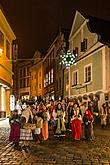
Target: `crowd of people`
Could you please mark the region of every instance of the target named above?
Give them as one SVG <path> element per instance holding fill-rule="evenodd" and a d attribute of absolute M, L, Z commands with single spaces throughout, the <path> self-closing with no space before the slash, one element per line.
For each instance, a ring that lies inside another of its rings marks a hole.
<path fill-rule="evenodd" d="M 75 140 L 80 140 L 83 138 L 88 141 L 93 140 L 94 136 L 94 131 L 93 127 L 95 118 L 93 111 L 93 108 L 91 102 L 88 105 L 88 102 L 84 102 L 80 104 L 76 101 L 71 101 L 67 103 L 65 100 L 59 101 L 54 101 L 52 100 L 48 103 L 40 102 L 36 104 L 29 105 L 29 103 L 28 102 L 24 102 L 22 106 L 22 110 L 18 113 L 18 110 L 15 109 L 12 113 L 10 119 L 9 118 L 10 128 L 10 133 L 9 140 L 13 142 L 16 149 L 17 148 L 18 150 L 19 142 L 22 141 L 22 145 L 23 147 L 27 145 L 28 145 L 28 141 L 33 140 L 37 143 L 48 140 L 49 136 L 49 130 L 53 131 L 53 135 L 57 137 L 59 137 L 66 136 L 66 132 L 69 131 L 71 132 L 71 137 Z M 104 109 L 105 103 L 102 107 L 101 120 L 102 127 L 104 127 L 105 124 L 106 126 L 106 106 Z"/>

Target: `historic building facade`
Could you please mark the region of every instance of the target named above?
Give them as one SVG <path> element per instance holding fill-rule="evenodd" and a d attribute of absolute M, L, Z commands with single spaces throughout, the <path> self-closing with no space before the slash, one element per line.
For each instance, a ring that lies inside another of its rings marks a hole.
<path fill-rule="evenodd" d="M 35 97 L 34 98 L 36 97 L 36 99 L 41 96 L 42 98 L 43 92 L 43 55 L 38 51 L 36 51 L 33 57 L 32 64 L 30 70 L 30 76 L 31 74 L 30 81 L 30 93 L 31 97 Z"/>
<path fill-rule="evenodd" d="M 20 99 L 29 99 L 30 97 L 30 73 L 31 61 L 27 59 L 28 60 L 19 61 L 17 67 L 18 65 L 18 93 L 16 97 Z"/>
<path fill-rule="evenodd" d="M 44 56 L 43 63 L 43 68 L 44 82 L 43 86 L 44 86 L 43 94 L 44 98 L 48 101 L 49 99 L 53 99 L 54 101 L 55 97 L 55 46 L 53 43 L 48 50 L 45 57 Z"/>
<path fill-rule="evenodd" d="M 13 83 L 12 80 L 12 50 L 12 46 L 13 40 L 15 40 L 16 39 L 15 34 L 14 34 L 1 9 L 0 10 L 0 117 L 2 117 L 9 116 L 10 112 L 10 96 L 12 88 Z"/>
<path fill-rule="evenodd" d="M 60 66 L 61 59 L 60 57 L 66 50 L 68 46 L 68 38 L 69 34 L 68 30 L 64 29 L 60 29 L 57 34 L 56 38 L 55 39 L 49 48 L 45 57 L 43 61 L 44 69 L 44 96 L 48 99 L 46 100 L 53 99 L 61 99 L 63 98 L 64 90 L 63 91 L 64 87 L 63 83 L 64 81 L 64 68 L 61 64 Z"/>
<path fill-rule="evenodd" d="M 64 73 L 65 67 L 62 65 L 61 60 L 61 55 L 63 55 L 66 51 L 67 53 L 68 47 L 68 40 L 70 31 L 66 29 L 61 28 L 56 38 L 55 43 L 55 59 L 56 57 L 55 62 L 55 74 L 56 78 L 55 76 L 56 81 L 55 86 L 55 98 L 59 100 L 63 99 L 64 95 Z"/>
<path fill-rule="evenodd" d="M 91 95 L 96 96 L 97 96 L 101 103 L 105 101 L 105 96 L 110 93 L 110 49 L 105 45 L 98 41 L 99 36 L 95 33 L 91 33 L 89 29 L 89 19 L 87 19 L 81 15 L 77 10 L 76 13 L 73 23 L 73 24 L 69 38 L 69 47 L 70 51 L 74 53 L 76 49 L 77 50 L 78 56 L 76 64 L 71 66 L 69 69 L 65 70 L 65 79 L 64 83 L 65 97 L 87 97 Z"/>

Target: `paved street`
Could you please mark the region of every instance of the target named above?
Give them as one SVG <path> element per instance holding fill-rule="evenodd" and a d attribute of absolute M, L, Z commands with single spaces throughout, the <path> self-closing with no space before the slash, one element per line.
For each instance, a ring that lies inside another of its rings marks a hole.
<path fill-rule="evenodd" d="M 11 144 L 7 139 L 8 133 L 9 128 L 0 127 L 0 133 L 1 131 L 0 138 L 0 165 L 51 165 L 79 165 L 104 165 L 108 165 L 110 161 L 110 137 L 109 128 L 103 131 L 99 128 L 95 129 L 95 140 L 91 142 L 86 142 L 83 140 L 79 142 L 80 141 L 73 141 L 70 137 L 70 135 L 67 135 L 67 137 L 63 137 L 63 139 L 57 139 L 53 136 L 52 132 L 50 132 L 50 136 L 48 141 L 41 144 L 35 144 L 34 142 L 30 142 L 30 146 L 29 151 L 28 153 L 15 150 Z"/>

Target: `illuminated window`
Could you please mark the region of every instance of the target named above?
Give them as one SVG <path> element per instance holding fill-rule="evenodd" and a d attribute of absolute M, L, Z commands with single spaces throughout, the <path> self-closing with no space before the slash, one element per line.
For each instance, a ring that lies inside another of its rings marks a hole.
<path fill-rule="evenodd" d="M 3 50 L 4 46 L 4 35 L 0 30 L 0 48 L 2 48 Z"/>
<path fill-rule="evenodd" d="M 49 85 L 51 82 L 51 75 L 49 70 Z"/>
<path fill-rule="evenodd" d="M 46 86 L 46 76 L 44 79 L 44 89 Z"/>
<path fill-rule="evenodd" d="M 51 70 L 51 83 L 53 83 L 53 67 Z"/>
<path fill-rule="evenodd" d="M 9 60 L 10 58 L 10 44 L 8 40 L 6 40 L 6 55 L 8 58 Z"/>
<path fill-rule="evenodd" d="M 84 82 L 87 83 L 85 82 L 90 82 L 92 79 L 92 65 L 87 65 L 86 67 L 85 65 L 84 72 Z"/>
<path fill-rule="evenodd" d="M 46 74 L 46 86 L 48 86 L 48 74 Z"/>

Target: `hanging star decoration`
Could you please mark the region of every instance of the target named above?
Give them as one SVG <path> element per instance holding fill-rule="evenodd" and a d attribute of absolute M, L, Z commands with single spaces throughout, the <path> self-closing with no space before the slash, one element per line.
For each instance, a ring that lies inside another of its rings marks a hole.
<path fill-rule="evenodd" d="M 63 55 L 59 56 L 61 57 L 61 61 L 60 64 L 62 64 L 66 66 L 66 68 L 70 67 L 71 65 L 75 65 L 76 64 L 77 56 L 77 52 L 76 54 L 72 54 L 69 49 L 66 54 L 66 51 Z"/>

